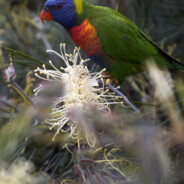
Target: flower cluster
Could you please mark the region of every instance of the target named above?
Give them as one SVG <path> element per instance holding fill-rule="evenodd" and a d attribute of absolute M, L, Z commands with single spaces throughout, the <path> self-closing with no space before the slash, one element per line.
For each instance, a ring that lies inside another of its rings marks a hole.
<path fill-rule="evenodd" d="M 56 99 L 51 109 L 51 117 L 45 121 L 50 125 L 50 129 L 55 128 L 57 129 L 55 136 L 53 137 L 53 141 L 55 137 L 59 132 L 70 132 L 70 136 L 75 139 L 79 137 L 79 134 L 83 131 L 86 135 L 87 140 L 89 145 L 94 146 L 95 142 L 90 143 L 89 139 L 90 135 L 83 130 L 80 129 L 75 121 L 70 119 L 69 114 L 71 110 L 75 108 L 85 112 L 88 108 L 90 104 L 96 107 L 100 111 L 109 113 L 110 111 L 109 104 L 123 103 L 119 99 L 120 97 L 111 92 L 105 88 L 105 83 L 103 79 L 106 76 L 103 76 L 104 68 L 102 71 L 94 73 L 90 73 L 88 69 L 84 64 L 89 60 L 83 60 L 79 52 L 79 48 L 75 48 L 73 54 L 67 54 L 65 50 L 65 44 L 61 44 L 60 51 L 61 49 L 61 55 L 52 50 L 46 51 L 54 53 L 60 57 L 65 63 L 66 67 L 60 67 L 60 69 L 56 68 L 52 61 L 48 61 L 53 68 L 53 70 L 46 69 L 46 65 L 43 65 L 43 68 L 38 68 L 35 70 L 35 74 L 39 79 L 50 81 L 50 82 L 55 81 L 59 82 L 64 89 L 64 94 Z M 44 86 L 41 85 L 34 90 L 36 95 L 42 90 L 44 90 Z M 101 85 L 102 86 L 98 85 L 100 80 Z M 63 128 L 68 124 L 67 128 Z"/>

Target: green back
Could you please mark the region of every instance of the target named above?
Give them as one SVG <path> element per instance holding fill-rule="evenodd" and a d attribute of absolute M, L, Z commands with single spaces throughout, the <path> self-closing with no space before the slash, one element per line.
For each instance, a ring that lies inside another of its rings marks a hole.
<path fill-rule="evenodd" d="M 146 36 L 137 26 L 124 16 L 116 11 L 113 10 L 106 7 L 96 6 L 91 5 L 85 2 L 84 3 L 84 12 L 80 19 L 88 18 L 91 24 L 96 28 L 98 36 L 102 45 L 103 50 L 105 55 L 117 61 L 116 64 L 109 66 L 108 69 L 111 74 L 120 81 L 125 77 L 133 73 L 140 71 L 144 68 L 145 61 L 152 57 L 159 66 L 164 67 L 171 68 L 175 68 L 175 65 L 171 62 L 158 50 L 157 46 L 153 43 L 151 39 Z"/>

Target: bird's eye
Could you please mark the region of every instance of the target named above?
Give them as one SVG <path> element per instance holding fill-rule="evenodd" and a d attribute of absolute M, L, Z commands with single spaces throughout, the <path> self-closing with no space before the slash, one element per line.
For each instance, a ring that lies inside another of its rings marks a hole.
<path fill-rule="evenodd" d="M 64 6 L 61 4 L 57 4 L 56 7 L 58 9 L 60 9 Z"/>

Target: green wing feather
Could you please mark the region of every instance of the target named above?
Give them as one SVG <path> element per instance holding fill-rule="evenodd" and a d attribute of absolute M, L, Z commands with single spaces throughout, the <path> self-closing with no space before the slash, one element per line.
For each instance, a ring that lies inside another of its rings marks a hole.
<path fill-rule="evenodd" d="M 171 69 L 180 68 L 171 61 L 177 62 L 176 60 L 168 55 L 158 47 L 156 45 L 152 40 L 148 37 L 131 21 L 121 14 L 111 9 L 104 7 L 90 5 L 88 4 L 86 8 L 86 13 L 85 17 L 89 19 L 90 23 L 96 28 L 98 36 L 102 45 L 104 53 L 111 58 L 117 63 L 109 67 L 110 73 L 119 80 L 123 80 L 124 77 L 142 69 L 143 69 L 145 62 L 148 59 L 152 57 L 158 65 L 162 67 L 166 67 Z"/>

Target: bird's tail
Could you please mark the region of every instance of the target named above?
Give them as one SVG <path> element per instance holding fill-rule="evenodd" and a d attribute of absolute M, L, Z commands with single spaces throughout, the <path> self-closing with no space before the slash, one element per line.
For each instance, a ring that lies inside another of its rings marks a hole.
<path fill-rule="evenodd" d="M 179 61 L 175 58 L 174 57 L 169 55 L 167 52 L 160 48 L 161 47 L 156 46 L 159 51 L 165 58 L 171 62 L 176 66 L 178 65 L 178 67 L 176 68 L 183 70 L 184 70 L 184 63 L 183 63 Z M 179 67 L 181 68 L 178 68 Z"/>

